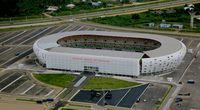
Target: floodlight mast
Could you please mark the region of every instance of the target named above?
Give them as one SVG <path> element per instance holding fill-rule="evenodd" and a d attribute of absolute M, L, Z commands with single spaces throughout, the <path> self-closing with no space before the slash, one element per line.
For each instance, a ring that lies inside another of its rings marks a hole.
<path fill-rule="evenodd" d="M 194 17 L 196 13 L 195 8 L 193 4 L 187 5 L 187 3 L 184 7 L 184 11 L 185 9 L 190 15 L 191 16 L 190 21 L 190 28 L 193 28 L 194 26 Z"/>

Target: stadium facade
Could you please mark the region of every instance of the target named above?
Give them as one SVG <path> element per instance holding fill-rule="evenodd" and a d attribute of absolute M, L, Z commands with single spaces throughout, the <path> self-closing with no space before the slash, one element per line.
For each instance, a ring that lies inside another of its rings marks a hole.
<path fill-rule="evenodd" d="M 87 71 L 94 72 L 100 74 L 114 75 L 125 76 L 135 76 L 153 74 L 159 74 L 174 71 L 181 62 L 184 57 L 186 53 L 186 46 L 182 42 L 172 38 L 160 35 L 147 34 L 137 33 L 113 32 L 95 31 L 77 31 L 73 32 L 66 32 L 49 35 L 41 38 L 36 41 L 33 46 L 33 50 L 37 57 L 39 62 L 49 69 L 63 70 L 74 71 Z"/>

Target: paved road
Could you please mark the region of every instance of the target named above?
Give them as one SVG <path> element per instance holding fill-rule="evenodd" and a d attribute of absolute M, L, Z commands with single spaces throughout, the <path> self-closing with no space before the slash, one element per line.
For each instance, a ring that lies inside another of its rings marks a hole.
<path fill-rule="evenodd" d="M 182 88 L 182 85 L 178 85 L 177 83 L 177 86 L 172 95 L 167 102 L 163 108 L 163 110 L 168 110 L 171 104 L 173 103 L 174 99 L 175 99 Z M 193 58 L 190 63 L 189 63 L 187 67 L 180 78 L 179 78 L 178 82 L 182 82 L 182 80 L 185 76 L 188 71 L 188 70 L 193 63 L 196 59 L 196 57 L 193 57 Z M 196 50 L 193 54 L 193 56 L 199 56 L 199 46 L 195 47 L 198 48 Z"/>
<path fill-rule="evenodd" d="M 11 28 L 23 27 L 30 26 L 35 26 L 46 25 L 59 23 L 66 22 L 70 21 L 71 18 L 79 20 L 83 18 L 91 18 L 105 16 L 112 16 L 124 14 L 135 13 L 143 12 L 147 11 L 151 9 L 161 9 L 180 6 L 187 4 L 196 3 L 200 3 L 200 0 L 173 0 L 171 1 L 164 2 L 152 4 L 141 5 L 137 6 L 125 7 L 117 9 L 108 10 L 95 12 L 79 14 L 66 16 L 53 17 L 59 20 L 58 21 L 38 23 L 29 22 L 29 24 L 24 24 L 18 23 L 19 25 L 1 26 L 0 25 L 0 29 Z"/>
<path fill-rule="evenodd" d="M 76 22 L 83 25 L 93 26 L 94 27 L 103 28 L 109 30 L 125 31 L 132 32 L 148 33 L 157 34 L 168 35 L 179 36 L 183 37 L 186 36 L 184 37 L 192 36 L 192 39 L 195 39 L 196 36 L 196 38 L 200 37 L 200 34 L 189 32 L 181 32 L 169 31 L 165 31 L 155 30 L 149 29 L 133 28 L 128 28 L 124 27 L 112 26 L 100 24 L 95 23 L 81 22 Z"/>
<path fill-rule="evenodd" d="M 67 17 L 66 16 L 60 17 L 59 18 L 84 18 L 84 17 L 86 18 L 97 17 L 104 16 L 119 15 L 128 13 L 141 12 L 147 11 L 151 9 L 151 10 L 154 9 L 162 9 L 172 7 L 182 6 L 182 5 L 194 3 L 200 3 L 200 1 L 198 0 L 173 0 L 171 1 L 158 3 L 152 4 L 143 5 L 139 6 L 126 7 L 122 8 L 109 10 L 96 12 L 88 13 L 79 14 L 71 16 L 67 16 Z"/>

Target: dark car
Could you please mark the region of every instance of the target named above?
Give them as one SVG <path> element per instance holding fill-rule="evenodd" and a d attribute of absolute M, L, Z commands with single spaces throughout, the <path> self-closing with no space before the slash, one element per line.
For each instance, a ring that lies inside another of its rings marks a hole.
<path fill-rule="evenodd" d="M 176 104 L 178 102 L 182 102 L 184 100 L 181 98 L 177 97 L 175 100 Z"/>
<path fill-rule="evenodd" d="M 193 80 L 188 80 L 187 83 L 190 84 L 194 84 L 196 82 Z"/>
<path fill-rule="evenodd" d="M 44 102 L 41 100 L 37 100 L 36 103 L 38 104 L 42 104 Z"/>
<path fill-rule="evenodd" d="M 51 102 L 55 101 L 54 100 L 53 98 L 47 98 L 46 101 Z"/>
<path fill-rule="evenodd" d="M 105 95 L 105 99 L 112 99 L 112 94 L 110 92 Z"/>

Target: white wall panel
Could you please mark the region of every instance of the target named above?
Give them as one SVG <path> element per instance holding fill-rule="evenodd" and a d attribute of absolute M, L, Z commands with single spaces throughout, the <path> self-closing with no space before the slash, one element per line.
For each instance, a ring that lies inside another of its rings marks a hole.
<path fill-rule="evenodd" d="M 104 73 L 109 73 L 127 75 L 131 75 L 138 76 L 139 74 L 139 60 L 137 59 L 131 59 L 123 58 L 111 57 L 99 56 L 85 55 L 67 54 L 63 54 L 48 52 L 47 56 L 46 63 L 47 68 L 54 68 L 58 69 L 75 70 L 82 71 L 84 70 L 84 66 L 98 67 L 99 68 L 99 72 Z"/>
<path fill-rule="evenodd" d="M 186 53 L 186 48 L 184 44 L 182 43 L 181 42 L 182 48 L 178 51 L 169 55 L 159 57 L 151 58 L 146 58 L 142 59 L 142 69 L 141 73 L 143 74 L 158 73 L 156 72 L 170 71 L 175 70 L 180 64 L 184 57 Z"/>

